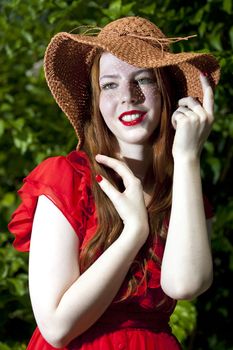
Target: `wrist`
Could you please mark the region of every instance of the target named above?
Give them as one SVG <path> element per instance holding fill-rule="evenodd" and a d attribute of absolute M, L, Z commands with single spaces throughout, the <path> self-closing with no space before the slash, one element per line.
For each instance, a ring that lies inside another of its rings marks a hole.
<path fill-rule="evenodd" d="M 119 239 L 124 241 L 124 245 L 125 244 L 130 247 L 135 247 L 136 249 L 140 249 L 141 247 L 145 242 L 148 236 L 149 232 L 149 225 L 147 224 L 143 225 L 139 224 L 137 225 L 134 221 L 133 223 L 127 222 L 124 226 L 124 228 L 120 236 L 119 235 Z"/>
<path fill-rule="evenodd" d="M 200 156 L 196 154 L 192 153 L 187 153 L 189 154 L 185 154 L 173 156 L 174 162 L 174 164 L 179 163 L 195 164 L 199 164 L 200 162 Z"/>

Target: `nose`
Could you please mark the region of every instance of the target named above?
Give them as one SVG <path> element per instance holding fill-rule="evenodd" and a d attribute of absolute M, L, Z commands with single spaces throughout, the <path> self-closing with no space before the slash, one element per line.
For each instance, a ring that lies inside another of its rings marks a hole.
<path fill-rule="evenodd" d="M 142 103 L 144 100 L 144 96 L 138 84 L 126 82 L 122 87 L 121 96 L 120 95 L 121 102 L 122 104 L 126 103 L 137 104 Z"/>

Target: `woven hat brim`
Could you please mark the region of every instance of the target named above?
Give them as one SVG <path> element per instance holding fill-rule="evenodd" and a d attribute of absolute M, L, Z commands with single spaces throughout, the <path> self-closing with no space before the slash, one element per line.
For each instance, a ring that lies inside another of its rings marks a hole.
<path fill-rule="evenodd" d="M 203 100 L 203 94 L 199 76 L 201 71 L 207 73 L 209 78 L 210 83 L 213 89 L 217 85 L 220 75 L 220 69 L 217 61 L 212 55 L 204 53 L 173 53 L 164 51 L 147 41 L 132 37 L 111 35 L 103 38 L 96 36 L 88 36 L 61 32 L 54 36 L 47 48 L 44 63 L 46 80 L 51 91 L 56 101 L 71 122 L 79 138 L 81 144 L 84 137 L 83 132 L 83 126 L 86 119 L 91 117 L 87 115 L 87 106 L 89 103 L 90 94 L 87 86 L 89 79 L 89 70 L 90 66 L 86 63 L 92 53 L 94 48 L 109 52 L 124 61 L 137 67 L 156 68 L 166 67 L 172 80 L 171 85 L 174 86 L 174 92 L 177 99 L 190 95 L 197 98 L 201 101 Z"/>

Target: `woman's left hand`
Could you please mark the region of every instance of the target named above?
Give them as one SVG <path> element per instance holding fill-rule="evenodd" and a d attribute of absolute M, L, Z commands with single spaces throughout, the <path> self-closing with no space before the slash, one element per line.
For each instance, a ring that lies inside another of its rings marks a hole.
<path fill-rule="evenodd" d="M 214 119 L 213 110 L 214 100 L 213 91 L 208 81 L 208 78 L 201 74 L 200 77 L 203 93 L 203 105 L 192 97 L 186 97 L 179 100 L 179 106 L 172 116 L 172 124 L 176 131 L 173 144 L 172 153 L 174 158 L 186 156 L 198 158 L 200 155 L 204 144 L 211 130 Z"/>

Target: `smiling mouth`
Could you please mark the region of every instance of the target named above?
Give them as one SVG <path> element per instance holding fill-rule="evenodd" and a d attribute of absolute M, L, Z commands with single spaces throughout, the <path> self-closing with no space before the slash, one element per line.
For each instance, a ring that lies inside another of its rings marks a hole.
<path fill-rule="evenodd" d="M 128 126 L 132 126 L 141 123 L 144 119 L 146 115 L 146 113 L 140 114 L 142 113 L 133 113 L 131 114 L 126 114 L 120 117 L 119 119 L 123 125 Z"/>

